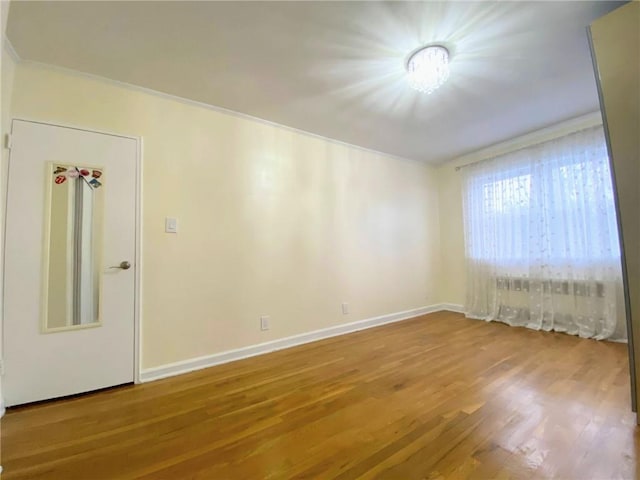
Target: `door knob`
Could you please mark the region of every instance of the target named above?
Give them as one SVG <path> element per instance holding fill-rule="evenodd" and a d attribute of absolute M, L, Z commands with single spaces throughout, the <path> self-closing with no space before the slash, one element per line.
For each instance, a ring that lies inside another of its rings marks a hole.
<path fill-rule="evenodd" d="M 110 267 L 111 269 L 116 268 L 124 270 L 128 270 L 131 266 L 130 262 L 126 261 L 122 261 L 119 265 Z"/>

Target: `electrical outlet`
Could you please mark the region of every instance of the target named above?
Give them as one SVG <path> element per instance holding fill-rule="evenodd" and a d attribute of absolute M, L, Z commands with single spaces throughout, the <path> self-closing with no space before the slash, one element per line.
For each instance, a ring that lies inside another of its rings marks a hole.
<path fill-rule="evenodd" d="M 262 331 L 264 331 L 269 330 L 270 326 L 270 316 L 261 316 L 260 319 L 260 327 Z"/>
<path fill-rule="evenodd" d="M 349 314 L 349 304 L 347 303 L 342 303 L 341 308 L 342 308 L 342 312 L 344 315 Z"/>

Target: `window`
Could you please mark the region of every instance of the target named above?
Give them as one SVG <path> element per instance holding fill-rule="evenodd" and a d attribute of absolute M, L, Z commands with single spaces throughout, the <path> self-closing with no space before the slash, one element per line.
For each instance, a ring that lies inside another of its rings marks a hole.
<path fill-rule="evenodd" d="M 545 143 L 463 168 L 463 196 L 467 266 L 467 298 L 466 311 L 469 316 L 538 328 L 554 329 L 596 338 L 624 338 L 620 256 L 613 190 L 604 134 L 601 127 L 594 127 Z"/>
<path fill-rule="evenodd" d="M 551 148 L 538 147 L 498 158 L 476 167 L 476 172 L 466 172 L 465 202 L 468 212 L 466 223 L 468 236 L 467 255 L 474 260 L 491 262 L 506 267 L 526 266 L 534 259 L 558 266 L 569 262 L 574 266 L 605 262 L 617 261 L 620 256 L 612 183 L 604 138 L 598 138 L 595 146 L 580 148 L 575 155 L 559 150 L 555 155 Z"/>

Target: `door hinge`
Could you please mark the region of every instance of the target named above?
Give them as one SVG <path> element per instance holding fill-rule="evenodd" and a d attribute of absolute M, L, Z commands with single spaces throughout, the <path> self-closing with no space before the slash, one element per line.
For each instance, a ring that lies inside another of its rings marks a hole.
<path fill-rule="evenodd" d="M 9 133 L 7 133 L 5 137 L 5 148 L 10 149 L 12 148 L 12 135 Z"/>

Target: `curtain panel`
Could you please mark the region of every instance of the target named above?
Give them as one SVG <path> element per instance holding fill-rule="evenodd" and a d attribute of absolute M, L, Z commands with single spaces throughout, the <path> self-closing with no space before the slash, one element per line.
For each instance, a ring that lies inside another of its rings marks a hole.
<path fill-rule="evenodd" d="M 619 242 L 612 184 L 606 145 L 602 127 L 593 127 L 569 135 L 462 168 L 464 224 L 467 270 L 467 292 L 465 310 L 468 317 L 500 321 L 511 325 L 543 330 L 554 330 L 596 339 L 626 340 L 626 328 Z"/>

